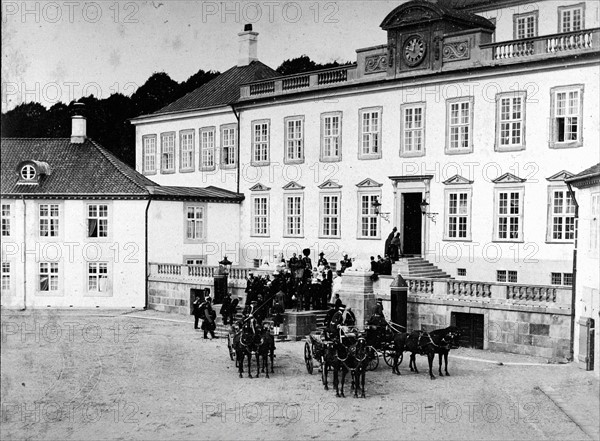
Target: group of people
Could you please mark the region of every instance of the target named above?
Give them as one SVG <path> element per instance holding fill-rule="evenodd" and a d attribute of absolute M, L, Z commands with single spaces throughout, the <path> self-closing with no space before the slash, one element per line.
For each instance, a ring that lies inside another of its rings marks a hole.
<path fill-rule="evenodd" d="M 194 327 L 197 331 L 199 321 L 202 320 L 201 328 L 204 333 L 204 339 L 207 339 L 209 332 L 213 339 L 218 338 L 214 332 L 216 328 L 216 312 L 213 307 L 209 289 L 206 288 L 204 300 L 200 295 L 196 295 L 193 304 L 193 314 L 195 318 Z"/>
<path fill-rule="evenodd" d="M 389 257 L 392 263 L 395 263 L 403 254 L 402 247 L 402 243 L 400 234 L 397 230 L 397 227 L 394 227 L 392 231 L 388 236 L 385 242 L 384 256 Z"/>

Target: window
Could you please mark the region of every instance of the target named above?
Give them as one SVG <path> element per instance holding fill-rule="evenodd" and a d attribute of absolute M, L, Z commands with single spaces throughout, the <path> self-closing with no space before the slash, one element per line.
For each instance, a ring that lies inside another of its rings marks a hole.
<path fill-rule="evenodd" d="M 573 279 L 572 274 L 573 273 L 568 273 L 552 272 L 551 275 L 551 285 L 557 285 L 572 286 Z"/>
<path fill-rule="evenodd" d="M 517 283 L 517 271 L 508 271 L 508 282 L 511 283 Z"/>
<path fill-rule="evenodd" d="M 269 236 L 269 202 L 267 196 L 252 196 L 252 235 L 257 236 Z"/>
<path fill-rule="evenodd" d="M 37 173 L 35 167 L 31 165 L 26 165 L 21 168 L 20 176 L 23 180 L 28 181 L 33 181 L 35 178 Z"/>
<path fill-rule="evenodd" d="M 161 135 L 161 172 L 174 172 L 175 168 L 175 132 L 171 133 L 166 133 Z"/>
<path fill-rule="evenodd" d="M 466 269 L 464 268 L 458 268 L 457 271 L 457 276 L 466 276 Z"/>
<path fill-rule="evenodd" d="M 46 292 L 54 292 L 58 291 L 59 287 L 59 268 L 57 262 L 39 262 L 39 291 Z"/>
<path fill-rule="evenodd" d="M 303 235 L 303 196 L 299 194 L 292 195 L 285 195 L 285 236 L 299 237 Z"/>
<path fill-rule="evenodd" d="M 194 137 L 194 130 L 186 130 L 180 132 L 180 171 L 184 172 L 187 171 L 194 171 L 194 158 L 195 154 L 194 149 L 195 142 Z"/>
<path fill-rule="evenodd" d="M 552 242 L 574 241 L 575 221 L 575 204 L 566 188 L 549 187 L 549 213 L 547 237 L 547 241 Z"/>
<path fill-rule="evenodd" d="M 599 224 L 598 219 L 600 215 L 600 193 L 592 193 L 591 197 L 591 201 L 590 232 L 590 239 L 589 250 L 595 254 L 597 254 L 599 250 L 600 246 L 600 239 Z"/>
<path fill-rule="evenodd" d="M 401 156 L 422 156 L 424 153 L 424 145 L 425 107 L 425 103 L 420 104 L 408 104 L 401 106 L 401 151 L 400 149 Z"/>
<path fill-rule="evenodd" d="M 252 165 L 267 165 L 269 161 L 270 123 L 269 120 L 263 120 L 261 121 L 254 121 L 252 124 Z"/>
<path fill-rule="evenodd" d="M 88 292 L 107 292 L 108 275 L 108 263 L 104 262 L 88 262 L 87 267 L 88 288 Z"/>
<path fill-rule="evenodd" d="M 359 194 L 359 201 L 360 205 L 359 210 L 359 227 L 358 238 L 379 238 L 379 218 L 375 211 L 374 203 L 379 202 L 380 194 Z"/>
<path fill-rule="evenodd" d="M 320 232 L 322 237 L 340 237 L 340 201 L 341 197 L 340 194 L 321 194 L 321 219 L 320 226 L 321 224 Z"/>
<path fill-rule="evenodd" d="M 538 33 L 538 10 L 530 12 L 521 14 L 515 14 L 513 17 L 513 25 L 514 29 L 513 31 L 514 39 L 522 39 L 536 37 Z"/>
<path fill-rule="evenodd" d="M 9 262 L 2 262 L 1 267 L 2 268 L 1 273 L 1 291 L 3 292 L 10 291 L 11 287 L 11 263 Z"/>
<path fill-rule="evenodd" d="M 39 233 L 40 237 L 55 237 L 59 236 L 59 204 L 39 204 Z"/>
<path fill-rule="evenodd" d="M 359 112 L 359 123 L 360 127 L 359 132 L 360 139 L 359 140 L 359 159 L 374 159 L 381 158 L 382 154 L 381 147 L 381 143 L 382 123 L 381 119 L 382 115 L 382 108 L 380 107 L 375 108 L 361 109 Z"/>
<path fill-rule="evenodd" d="M 215 167 L 215 128 L 204 128 L 200 130 L 200 138 L 201 160 L 201 168 L 204 170 L 213 170 Z"/>
<path fill-rule="evenodd" d="M 517 283 L 518 279 L 518 275 L 517 271 L 516 271 L 497 270 L 497 282 L 502 282 Z"/>
<path fill-rule="evenodd" d="M 506 270 L 497 270 L 497 282 L 506 282 L 507 280 L 507 274 Z"/>
<path fill-rule="evenodd" d="M 473 105 L 473 97 L 467 97 L 465 98 L 456 98 L 447 100 L 447 129 L 446 154 L 453 154 L 468 153 L 472 152 Z"/>
<path fill-rule="evenodd" d="M 470 223 L 471 213 L 471 188 L 462 190 L 452 189 L 446 190 L 445 199 L 446 218 L 445 221 L 445 240 L 471 240 L 471 227 Z"/>
<path fill-rule="evenodd" d="M 185 266 L 186 265 L 193 265 L 191 266 L 198 265 L 204 265 L 207 259 L 203 256 L 199 257 L 188 257 L 184 259 Z"/>
<path fill-rule="evenodd" d="M 523 189 L 496 189 L 495 212 L 495 222 L 494 226 L 495 232 L 494 236 L 496 241 L 514 241 L 523 242 Z"/>
<path fill-rule="evenodd" d="M 558 7 L 558 32 L 573 32 L 578 31 L 584 28 L 584 20 L 585 2 L 583 2 L 575 5 Z"/>
<path fill-rule="evenodd" d="M 11 205 L 7 204 L 1 204 L 1 237 L 7 237 L 11 235 Z"/>
<path fill-rule="evenodd" d="M 582 123 L 583 101 L 583 86 L 570 86 L 566 87 L 551 88 L 551 133 L 550 148 L 573 147 L 578 147 L 582 145 Z"/>
<path fill-rule="evenodd" d="M 92 238 L 104 238 L 108 237 L 108 205 L 104 204 L 89 204 L 87 216 L 88 220 L 88 233 L 87 237 Z"/>
<path fill-rule="evenodd" d="M 253 259 L 253 268 L 259 268 L 262 262 L 261 259 Z"/>
<path fill-rule="evenodd" d="M 186 206 L 186 238 L 189 240 L 199 240 L 204 238 L 205 216 L 204 206 Z"/>
<path fill-rule="evenodd" d="M 516 92 L 497 95 L 496 100 L 497 113 L 496 118 L 496 129 L 497 133 L 496 146 L 496 151 L 508 151 L 521 150 L 525 148 L 525 114 L 526 92 Z"/>
<path fill-rule="evenodd" d="M 321 114 L 321 161 L 326 162 L 341 161 L 342 129 L 342 112 L 334 112 Z"/>
<path fill-rule="evenodd" d="M 296 116 L 294 117 L 289 117 L 284 119 L 285 147 L 285 152 L 284 163 L 300 163 L 304 161 L 304 116 Z"/>
<path fill-rule="evenodd" d="M 156 173 L 156 137 L 155 135 L 143 136 L 143 172 L 147 174 L 151 174 Z"/>
<path fill-rule="evenodd" d="M 237 134 L 235 125 L 228 125 L 226 126 L 221 126 L 221 168 L 230 168 L 235 167 L 236 161 L 236 154 Z"/>

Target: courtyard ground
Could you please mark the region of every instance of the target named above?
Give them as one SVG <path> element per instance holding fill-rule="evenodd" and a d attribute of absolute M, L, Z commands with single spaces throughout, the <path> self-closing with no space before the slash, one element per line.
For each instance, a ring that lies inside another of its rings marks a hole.
<path fill-rule="evenodd" d="M 1 379 L 2 421 L 0 439 L 92 440 L 99 439 L 423 439 L 483 439 L 514 440 L 547 439 L 577 440 L 598 439 L 599 393 L 597 377 L 572 365 L 549 364 L 539 358 L 461 348 L 450 353 L 450 376 L 429 380 L 425 357 L 417 357 L 420 374 L 410 373 L 406 360 L 401 367 L 402 376 L 394 376 L 382 360 L 377 371 L 366 374 L 366 399 L 354 399 L 347 384 L 345 398 L 336 398 L 333 391 L 324 391 L 318 373 L 309 376 L 303 362 L 303 342 L 278 343 L 275 371 L 270 378 L 239 378 L 233 362 L 229 358 L 226 339 L 204 340 L 200 331 L 194 331 L 192 318 L 149 311 L 48 311 L 2 312 Z"/>

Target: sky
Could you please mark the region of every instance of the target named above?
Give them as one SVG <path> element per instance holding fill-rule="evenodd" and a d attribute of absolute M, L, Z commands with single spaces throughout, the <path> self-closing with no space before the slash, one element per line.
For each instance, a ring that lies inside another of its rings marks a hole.
<path fill-rule="evenodd" d="M 91 94 L 103 99 L 118 91 L 129 96 L 155 72 L 165 72 L 179 83 L 201 69 L 224 71 L 237 63 L 238 51 L 238 35 L 246 23 L 253 23 L 253 31 L 258 31 L 258 56 L 261 61 L 275 69 L 282 61 L 305 54 L 317 62 L 342 61 L 356 61 L 356 49 L 386 43 L 386 34 L 379 26 L 388 13 L 404 0 L 386 1 L 195 1 L 166 0 L 150 1 L 2 1 L 2 112 L 6 111 L 23 102 L 39 102 L 48 107 L 60 101 L 66 102 Z"/>

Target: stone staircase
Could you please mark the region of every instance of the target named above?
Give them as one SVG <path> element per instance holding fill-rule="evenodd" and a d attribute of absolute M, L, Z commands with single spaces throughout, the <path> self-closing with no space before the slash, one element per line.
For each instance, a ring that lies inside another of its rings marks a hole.
<path fill-rule="evenodd" d="M 393 265 L 392 274 L 396 274 L 400 270 L 401 275 L 407 277 L 439 278 L 446 278 L 451 279 L 451 276 L 433 264 L 421 257 L 405 257 Z"/>

